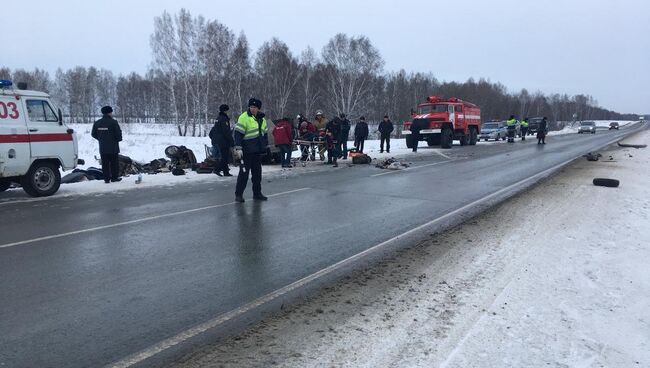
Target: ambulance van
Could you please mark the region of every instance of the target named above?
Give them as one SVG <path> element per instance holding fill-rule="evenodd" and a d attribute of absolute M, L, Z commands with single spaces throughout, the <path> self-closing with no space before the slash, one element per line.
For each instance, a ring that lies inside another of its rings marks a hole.
<path fill-rule="evenodd" d="M 47 93 L 13 88 L 12 81 L 0 80 L 0 192 L 6 191 L 14 184 L 20 185 L 28 195 L 37 197 L 53 195 L 59 189 L 61 181 L 60 168 L 65 171 L 74 169 L 78 163 L 83 163 L 78 157 L 77 141 L 73 130 L 64 125 L 61 112 L 55 107 Z"/>

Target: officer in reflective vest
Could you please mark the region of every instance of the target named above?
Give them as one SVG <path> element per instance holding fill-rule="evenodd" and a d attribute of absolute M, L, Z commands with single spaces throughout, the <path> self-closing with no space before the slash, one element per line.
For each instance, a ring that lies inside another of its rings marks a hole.
<path fill-rule="evenodd" d="M 248 109 L 240 115 L 234 129 L 234 136 L 235 148 L 234 159 L 240 162 L 240 168 L 237 180 L 235 195 L 235 202 L 244 203 L 243 193 L 246 187 L 250 172 L 252 179 L 253 199 L 256 200 L 266 201 L 268 198 L 262 194 L 261 188 L 262 174 L 261 156 L 267 153 L 268 139 L 268 129 L 265 114 L 260 111 L 262 103 L 259 99 L 251 98 L 248 104 Z"/>
<path fill-rule="evenodd" d="M 526 139 L 527 131 L 528 133 L 529 121 L 528 123 L 529 118 L 526 118 L 521 121 L 521 133 L 522 141 L 525 141 Z"/>
<path fill-rule="evenodd" d="M 516 120 L 514 115 L 510 115 L 510 118 L 506 121 L 508 136 L 508 142 L 513 144 L 515 135 L 516 129 L 516 124 L 517 120 Z"/>

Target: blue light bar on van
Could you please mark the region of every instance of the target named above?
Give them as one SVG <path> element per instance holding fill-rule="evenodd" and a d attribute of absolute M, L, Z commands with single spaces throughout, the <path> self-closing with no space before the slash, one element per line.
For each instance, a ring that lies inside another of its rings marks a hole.
<path fill-rule="evenodd" d="M 0 88 L 3 87 L 9 87 L 13 85 L 12 81 L 8 80 L 0 80 Z"/>

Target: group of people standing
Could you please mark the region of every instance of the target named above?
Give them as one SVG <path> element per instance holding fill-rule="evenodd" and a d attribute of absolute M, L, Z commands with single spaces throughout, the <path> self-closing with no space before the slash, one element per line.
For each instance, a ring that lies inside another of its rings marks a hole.
<path fill-rule="evenodd" d="M 509 119 L 506 122 L 507 131 L 508 135 L 507 138 L 509 143 L 514 143 L 516 133 L 517 121 L 515 115 L 510 115 Z M 537 129 L 536 136 L 538 140 L 538 144 L 545 144 L 545 138 L 548 130 L 547 117 L 543 117 L 543 119 L 541 120 Z M 519 123 L 521 140 L 525 142 L 529 127 L 529 118 L 525 118 Z"/>
<path fill-rule="evenodd" d="M 231 128 L 228 105 L 220 105 L 219 114 L 209 134 L 212 143 L 214 156 L 219 156 L 214 171 L 217 175 L 231 176 L 228 165 L 231 160 L 231 150 L 232 152 L 232 160 L 239 163 L 239 172 L 235 192 L 235 201 L 241 203 L 245 202 L 243 195 L 250 175 L 254 200 L 266 201 L 268 198 L 262 194 L 261 186 L 262 176 L 262 155 L 266 153 L 268 144 L 268 128 L 265 115 L 261 110 L 262 102 L 252 97 L 248 103 L 248 108 L 238 118 L 233 131 Z"/>

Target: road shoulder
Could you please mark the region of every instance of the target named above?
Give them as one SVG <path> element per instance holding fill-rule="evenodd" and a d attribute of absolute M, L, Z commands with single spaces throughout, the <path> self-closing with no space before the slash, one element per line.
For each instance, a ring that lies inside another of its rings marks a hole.
<path fill-rule="evenodd" d="M 174 367 L 267 366 L 303 367 L 318 366 L 446 366 L 450 367 L 495 366 L 577 366 L 644 366 L 650 363 L 647 310 L 650 290 L 645 261 L 650 257 L 650 235 L 645 228 L 650 212 L 650 189 L 645 185 L 650 177 L 650 151 L 627 148 L 606 151 L 599 162 L 578 161 L 535 188 L 460 226 L 440 234 L 373 267 L 356 273 L 305 302 L 257 325 L 244 333 L 198 351 L 177 361 Z M 610 177 L 622 180 L 619 188 L 596 187 L 591 184 L 593 177 Z M 632 138 L 648 142 L 650 136 L 647 131 Z"/>

